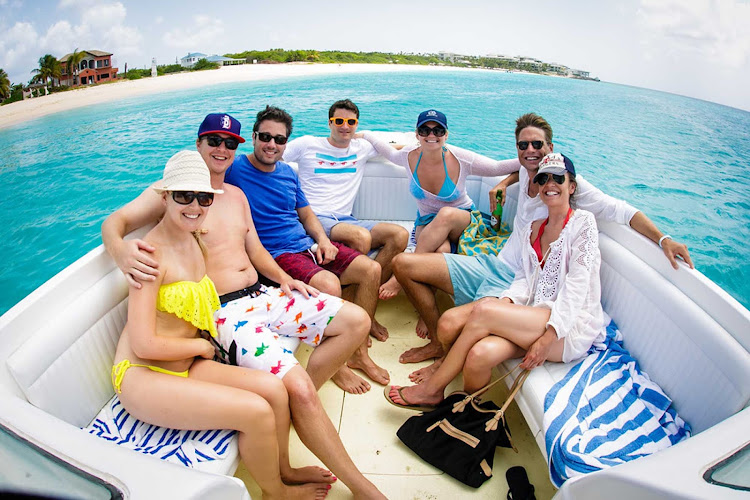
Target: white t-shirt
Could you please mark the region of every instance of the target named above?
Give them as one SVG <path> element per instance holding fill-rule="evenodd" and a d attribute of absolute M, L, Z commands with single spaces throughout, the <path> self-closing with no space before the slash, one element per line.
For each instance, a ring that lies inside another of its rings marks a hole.
<path fill-rule="evenodd" d="M 362 180 L 367 160 L 378 154 L 372 145 L 364 139 L 353 139 L 348 148 L 338 148 L 331 145 L 326 137 L 303 136 L 288 143 L 283 156 L 284 162 L 297 162 L 299 179 L 303 191 L 313 211 L 318 215 L 351 215 L 355 198 Z"/>

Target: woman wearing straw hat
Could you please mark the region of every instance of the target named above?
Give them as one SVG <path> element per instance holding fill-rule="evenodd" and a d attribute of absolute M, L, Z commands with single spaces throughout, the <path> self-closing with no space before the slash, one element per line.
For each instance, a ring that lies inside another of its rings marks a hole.
<path fill-rule="evenodd" d="M 214 283 L 206 276 L 205 251 L 200 240 L 200 230 L 215 194 L 223 191 L 211 188 L 209 170 L 197 151 L 183 151 L 174 155 L 166 164 L 162 183 L 154 189 L 162 195 L 166 214 L 143 239 L 156 248 L 155 255 L 161 265 L 155 281 L 143 281 L 141 289 L 129 287 L 128 321 L 119 340 L 112 372 L 113 385 L 125 409 L 136 418 L 155 425 L 177 429 L 233 429 L 239 432 L 240 456 L 263 491 L 264 498 L 324 498 L 331 486 L 321 481 L 294 486 L 286 486 L 281 479 L 282 468 L 288 468 L 288 432 L 290 421 L 288 396 L 281 380 L 270 374 L 213 362 L 214 346 L 200 334 L 217 335 L 212 313 L 220 306 Z"/>

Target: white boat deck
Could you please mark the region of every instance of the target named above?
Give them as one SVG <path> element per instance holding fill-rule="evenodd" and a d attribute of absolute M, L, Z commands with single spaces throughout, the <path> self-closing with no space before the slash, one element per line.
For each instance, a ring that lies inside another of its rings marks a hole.
<path fill-rule="evenodd" d="M 506 498 L 508 487 L 504 472 L 510 467 L 520 464 L 526 468 L 530 481 L 535 487 L 537 500 L 551 499 L 556 490 L 549 480 L 546 463 L 517 406 L 513 403 L 508 414 L 508 422 L 518 454 L 511 449 L 497 448 L 493 470 L 493 477 L 478 489 L 471 488 L 424 462 L 396 438 L 397 429 L 414 411 L 396 408 L 385 401 L 382 386 L 371 382 L 373 388 L 365 395 L 349 395 L 329 381 L 319 391 L 322 402 L 342 438 L 344 445 L 361 471 L 390 499 L 425 499 L 458 498 L 497 499 Z M 415 333 L 417 316 L 404 294 L 389 301 L 380 301 L 376 318 L 390 331 L 390 339 L 383 343 L 374 340 L 370 352 L 372 358 L 390 372 L 392 384 L 409 385 L 408 373 L 429 363 L 403 365 L 398 362 L 399 355 L 408 348 L 425 344 Z M 292 434 L 290 456 L 293 467 L 322 463 Z M 242 464 L 236 474 L 247 486 L 252 498 L 260 498 L 260 489 Z M 327 498 L 335 500 L 351 498 L 351 492 L 338 481 L 331 490 Z M 497 384 L 490 393 L 495 402 L 503 402 L 508 391 L 504 384 Z M 460 375 L 448 388 L 448 392 L 463 389 Z M 297 354 L 304 360 L 309 353 L 304 345 Z"/>

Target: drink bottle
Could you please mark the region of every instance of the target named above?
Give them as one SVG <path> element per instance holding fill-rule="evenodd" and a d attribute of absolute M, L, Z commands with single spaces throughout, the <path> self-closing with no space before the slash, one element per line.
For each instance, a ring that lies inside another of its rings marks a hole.
<path fill-rule="evenodd" d="M 502 191 L 498 191 L 496 195 L 497 202 L 496 207 L 493 211 L 491 215 L 491 226 L 496 232 L 500 230 L 502 219 Z"/>

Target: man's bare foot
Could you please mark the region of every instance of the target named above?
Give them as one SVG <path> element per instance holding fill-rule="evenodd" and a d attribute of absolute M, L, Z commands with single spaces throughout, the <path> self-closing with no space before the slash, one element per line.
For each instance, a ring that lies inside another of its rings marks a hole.
<path fill-rule="evenodd" d="M 400 356 L 399 361 L 401 363 L 414 363 L 424 361 L 430 359 L 442 357 L 444 353 L 440 344 L 430 342 L 429 344 L 420 347 L 409 349 Z"/>
<path fill-rule="evenodd" d="M 423 319 L 420 317 L 416 326 L 415 330 L 418 337 L 423 338 L 423 339 L 428 338 L 429 333 L 425 323 Z"/>
<path fill-rule="evenodd" d="M 396 296 L 402 289 L 395 276 L 390 276 L 392 277 L 379 287 L 379 298 L 382 300 L 387 300 L 392 298 Z"/>
<path fill-rule="evenodd" d="M 444 358 L 439 358 L 433 363 L 425 367 L 419 369 L 409 374 L 409 380 L 416 384 L 420 384 L 429 379 L 442 363 Z"/>
<path fill-rule="evenodd" d="M 288 485 L 295 485 L 307 483 L 323 483 L 332 484 L 338 479 L 328 470 L 318 466 L 306 466 L 308 467 L 296 468 L 290 468 L 284 471 L 281 471 L 281 478 L 284 483 Z"/>
<path fill-rule="evenodd" d="M 321 500 L 325 498 L 331 488 L 331 485 L 326 483 L 309 483 L 301 485 L 286 486 L 281 490 L 279 496 L 264 493 L 262 498 L 274 500 L 276 499 L 315 500 Z"/>
<path fill-rule="evenodd" d="M 378 366 L 370 357 L 366 352 L 363 356 L 359 352 L 355 352 L 347 362 L 347 366 L 354 369 L 358 369 L 364 371 L 369 378 L 378 384 L 385 385 L 389 383 L 390 379 L 388 371 Z"/>
<path fill-rule="evenodd" d="M 436 394 L 429 393 L 423 385 L 403 387 L 392 386 L 389 392 L 389 396 L 393 402 L 398 405 L 409 406 L 422 405 L 435 406 L 445 399 L 442 393 Z"/>
<path fill-rule="evenodd" d="M 370 334 L 378 340 L 382 342 L 388 339 L 389 333 L 385 326 L 381 324 L 373 318 L 371 325 Z"/>
<path fill-rule="evenodd" d="M 353 394 L 364 394 L 372 388 L 368 382 L 356 374 L 347 366 L 343 366 L 332 376 L 331 380 L 339 387 L 346 392 Z"/>

